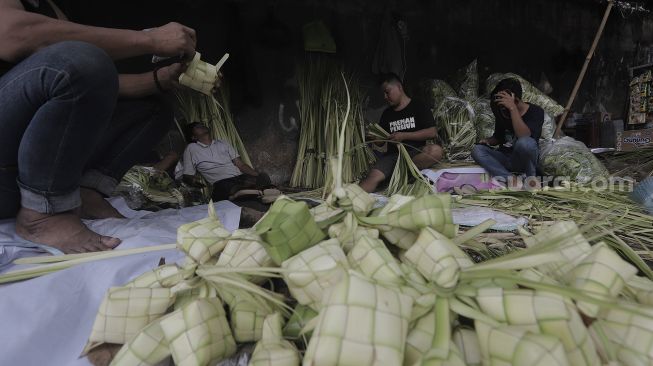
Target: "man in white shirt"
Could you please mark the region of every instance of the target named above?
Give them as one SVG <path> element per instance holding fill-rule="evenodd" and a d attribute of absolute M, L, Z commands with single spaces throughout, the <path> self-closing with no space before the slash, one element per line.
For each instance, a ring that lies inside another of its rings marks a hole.
<path fill-rule="evenodd" d="M 255 170 L 241 160 L 237 151 L 226 141 L 211 138 L 207 127 L 196 121 L 190 125 L 193 142 L 186 147 L 183 159 L 183 173 L 185 182 L 192 184 L 194 175 L 199 172 L 209 184 L 213 185 L 213 193 L 212 197 L 214 201 L 235 199 L 239 191 L 250 189 L 262 190 L 271 186 L 270 177 L 266 174 Z"/>

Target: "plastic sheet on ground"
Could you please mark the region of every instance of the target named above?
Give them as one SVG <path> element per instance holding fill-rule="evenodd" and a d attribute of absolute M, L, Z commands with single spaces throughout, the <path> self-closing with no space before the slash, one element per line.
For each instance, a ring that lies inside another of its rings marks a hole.
<path fill-rule="evenodd" d="M 160 258 L 164 257 L 167 263 L 174 263 L 184 258 L 179 250 L 166 250 L 99 261 L 77 266 L 34 279 L 0 286 L 0 322 L 2 326 L 0 332 L 0 365 L 54 365 L 61 366 L 91 365 L 87 358 L 79 358 L 90 333 L 100 303 L 108 288 L 114 286 L 121 286 L 133 278 L 158 266 Z M 114 204 L 128 219 L 111 219 L 88 221 L 86 225 L 100 234 L 116 236 L 124 240 L 118 249 L 127 249 L 152 245 L 171 244 L 176 242 L 176 231 L 179 225 L 206 217 L 207 205 L 177 210 L 166 210 L 154 213 L 129 210 L 124 203 L 119 201 Z M 231 231 L 239 227 L 240 208 L 227 200 L 215 204 L 217 214 L 224 226 Z M 12 221 L 0 222 L 0 244 L 9 248 L 15 235 Z M 35 251 L 30 249 L 29 255 L 34 255 Z"/>
<path fill-rule="evenodd" d="M 465 208 L 456 208 L 452 209 L 452 214 L 454 223 L 463 226 L 476 226 L 489 219 L 495 220 L 496 224 L 491 227 L 491 230 L 500 231 L 515 231 L 520 227 L 522 227 L 528 224 L 528 220 L 523 217 L 514 217 L 488 208 L 478 207 L 469 207 Z"/>

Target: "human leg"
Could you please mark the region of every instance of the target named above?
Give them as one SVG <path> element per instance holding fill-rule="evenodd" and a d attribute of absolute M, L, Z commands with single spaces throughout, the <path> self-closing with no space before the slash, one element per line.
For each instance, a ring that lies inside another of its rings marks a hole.
<path fill-rule="evenodd" d="M 42 49 L 26 59 L 0 78 L 0 104 L 3 110 L 0 120 L 2 130 L 0 148 L 0 166 L 10 168 L 4 169 L 0 200 L 15 206 L 15 191 L 19 191 L 21 206 L 18 212 L 3 212 L 4 217 L 17 215 L 16 227 L 17 233 L 27 240 L 57 247 L 66 252 L 105 249 L 111 248 L 119 243 L 118 239 L 101 236 L 87 229 L 72 211 L 81 205 L 79 183 L 83 169 L 109 121 L 115 104 L 118 86 L 117 73 L 111 59 L 99 48 L 83 42 L 61 42 Z M 11 174 L 17 176 L 16 185 L 10 184 Z"/>
<path fill-rule="evenodd" d="M 412 159 L 416 166 L 420 169 L 426 169 L 436 164 L 441 161 L 444 155 L 443 149 L 440 145 L 434 144 L 429 144 L 424 146 L 418 154 L 412 157 Z"/>
<path fill-rule="evenodd" d="M 367 175 L 359 184 L 362 189 L 367 192 L 370 193 L 374 192 L 381 183 L 387 178 L 391 176 L 394 170 L 398 157 L 398 153 L 387 153 L 380 156 L 367 174 Z"/>
<path fill-rule="evenodd" d="M 472 157 L 476 163 L 480 165 L 493 177 L 500 177 L 505 178 L 513 176 L 509 170 L 510 166 L 509 167 L 510 162 L 507 156 L 502 152 L 485 145 L 475 145 L 472 151 Z"/>
<path fill-rule="evenodd" d="M 511 157 L 511 166 L 515 172 L 523 173 L 528 177 L 533 177 L 537 175 L 536 171 L 539 154 L 539 148 L 537 142 L 532 137 L 523 137 L 518 139 L 515 143 Z"/>

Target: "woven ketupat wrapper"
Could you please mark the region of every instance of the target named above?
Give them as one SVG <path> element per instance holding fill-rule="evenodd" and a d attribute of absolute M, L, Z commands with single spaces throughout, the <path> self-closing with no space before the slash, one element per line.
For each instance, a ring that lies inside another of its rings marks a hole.
<path fill-rule="evenodd" d="M 200 264 L 206 263 L 214 256 L 220 253 L 226 244 L 228 238 L 232 235 L 224 227 L 217 217 L 214 206 L 211 202 L 208 206 L 209 216 L 201 220 L 182 225 L 177 230 L 177 246 L 186 253 L 188 257 Z"/>
<path fill-rule="evenodd" d="M 244 230 L 236 230 L 228 240 L 226 245 L 219 257 L 216 265 L 220 267 L 235 268 L 258 268 L 271 266 L 273 262 L 262 243 L 262 238 L 251 229 Z M 254 283 L 262 283 L 267 278 L 259 276 L 244 276 Z"/>
<path fill-rule="evenodd" d="M 301 304 L 308 306 L 315 310 L 320 310 L 323 296 L 327 289 L 341 281 L 347 274 L 349 267 L 347 258 L 341 248 L 338 239 L 331 239 L 320 243 L 290 258 L 282 263 L 282 267 L 291 272 L 284 272 L 283 276 L 293 297 Z"/>
<path fill-rule="evenodd" d="M 298 366 L 300 363 L 300 356 L 298 351 L 294 344 L 283 339 L 282 330 L 282 316 L 278 313 L 267 316 L 264 322 L 262 339 L 258 342 L 250 360 L 249 366 Z"/>
<path fill-rule="evenodd" d="M 234 354 L 237 349 L 222 303 L 218 298 L 199 299 L 190 303 L 166 317 L 160 324 L 171 351 L 176 366 L 195 366 L 213 364 Z"/>
<path fill-rule="evenodd" d="M 263 239 L 263 244 L 276 265 L 281 265 L 282 262 L 296 254 L 316 244 L 325 238 L 325 234 L 318 226 L 310 213 L 307 205 L 303 202 L 296 202 L 286 197 L 280 197 L 270 208 L 268 212 L 255 226 L 255 230 Z"/>
<path fill-rule="evenodd" d="M 107 343 L 124 344 L 130 340 L 152 321 L 163 315 L 175 300 L 175 295 L 167 288 L 146 288 L 123 287 L 119 288 L 110 288 L 102 302 L 98 311 L 86 349 L 88 350 L 101 343 Z"/>
<path fill-rule="evenodd" d="M 320 313 L 317 324 L 305 353 L 303 366 L 326 366 L 330 365 L 349 366 L 382 365 L 387 366 L 399 366 L 403 364 L 404 351 L 413 302 L 412 298 L 397 291 L 371 282 L 355 272 L 350 271 L 348 276 L 332 288 Z"/>
<path fill-rule="evenodd" d="M 146 327 L 136 336 L 122 347 L 111 362 L 111 366 L 153 365 L 156 365 L 170 355 L 169 345 L 166 340 L 163 331 L 160 326 L 160 321 L 166 318 L 164 317 L 152 322 Z"/>

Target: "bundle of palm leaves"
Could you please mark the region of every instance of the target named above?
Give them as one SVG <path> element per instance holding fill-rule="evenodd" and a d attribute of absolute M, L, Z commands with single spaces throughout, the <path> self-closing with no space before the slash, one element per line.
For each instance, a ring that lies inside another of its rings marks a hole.
<path fill-rule="evenodd" d="M 318 188 L 329 184 L 333 177 L 328 161 L 336 156 L 337 146 L 338 124 L 344 116 L 347 97 L 341 78 L 343 72 L 350 88 L 350 97 L 351 109 L 346 122 L 345 149 L 343 169 L 343 179 L 347 182 L 352 182 L 360 178 L 367 170 L 374 157 L 371 151 L 365 144 L 362 104 L 364 96 L 351 73 L 346 73 L 343 69 L 331 56 L 308 54 L 304 63 L 300 66 L 298 71 L 300 122 L 300 138 L 296 162 L 290 183 L 291 187 Z"/>

